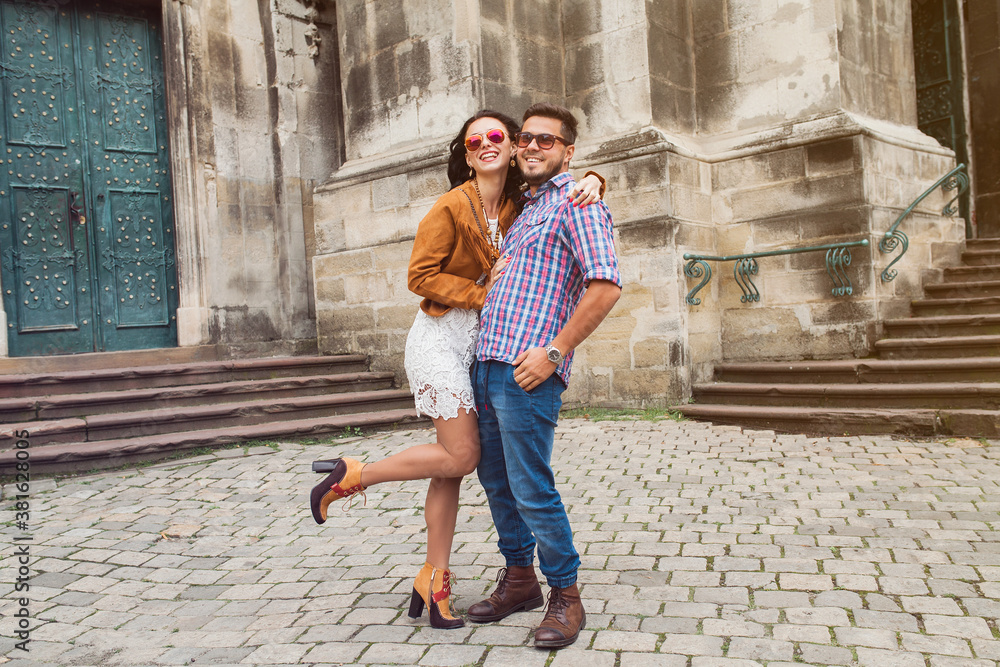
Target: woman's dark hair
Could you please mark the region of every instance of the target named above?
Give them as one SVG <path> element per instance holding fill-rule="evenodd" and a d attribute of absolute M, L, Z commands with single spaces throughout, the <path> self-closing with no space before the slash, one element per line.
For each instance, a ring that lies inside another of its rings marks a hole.
<path fill-rule="evenodd" d="M 473 122 L 482 118 L 494 118 L 502 123 L 510 141 L 514 144 L 514 136 L 520 129 L 516 121 L 505 114 L 492 110 L 484 109 L 477 112 L 465 122 L 457 135 L 450 145 L 450 151 L 448 163 L 448 177 L 452 188 L 459 186 L 472 178 L 472 174 L 465 158 L 467 152 L 464 144 L 466 133 Z M 524 182 L 519 167 L 515 166 L 508 168 L 504 191 L 508 198 L 516 198 Z"/>

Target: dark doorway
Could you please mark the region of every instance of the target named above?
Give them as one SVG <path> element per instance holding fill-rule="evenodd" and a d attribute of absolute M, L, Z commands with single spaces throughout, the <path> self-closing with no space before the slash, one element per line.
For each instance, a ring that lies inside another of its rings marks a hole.
<path fill-rule="evenodd" d="M 935 139 L 942 145 L 955 151 L 957 163 L 968 164 L 967 133 L 965 116 L 961 24 L 956 0 L 911 0 L 917 98 L 918 128 Z M 969 196 L 967 192 L 960 199 L 960 213 L 966 221 L 967 235 L 971 230 Z"/>

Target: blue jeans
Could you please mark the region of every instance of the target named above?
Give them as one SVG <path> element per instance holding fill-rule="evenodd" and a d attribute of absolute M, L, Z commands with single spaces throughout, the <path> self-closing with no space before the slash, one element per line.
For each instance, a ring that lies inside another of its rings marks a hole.
<path fill-rule="evenodd" d="M 492 515 L 499 537 L 499 548 L 509 566 L 532 566 L 537 541 L 540 568 L 550 586 L 561 588 L 575 584 L 580 560 L 572 542 L 572 532 L 566 511 L 555 485 L 551 462 L 555 428 L 565 386 L 555 373 L 530 392 L 525 392 L 513 379 L 514 366 L 498 361 L 476 361 L 473 366 L 473 385 L 477 404 L 481 451 L 478 476 L 487 494 Z"/>

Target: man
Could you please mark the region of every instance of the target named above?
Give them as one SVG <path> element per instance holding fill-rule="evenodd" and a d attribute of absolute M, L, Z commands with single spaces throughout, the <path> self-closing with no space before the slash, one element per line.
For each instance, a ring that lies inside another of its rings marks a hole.
<path fill-rule="evenodd" d="M 530 199 L 504 241 L 503 250 L 510 262 L 489 293 L 481 313 L 481 329 L 473 375 L 479 419 L 482 458 L 477 471 L 488 497 L 505 564 L 491 597 L 472 606 L 467 613 L 473 622 L 497 621 L 515 612 L 537 608 L 544 602 L 533 565 L 536 542 L 541 570 L 551 588 L 547 612 L 534 637 L 535 647 L 560 648 L 574 643 L 586 621 L 576 581 L 580 559 L 574 547 L 567 513 L 556 489 L 551 461 L 555 427 L 575 348 L 600 324 L 620 296 L 621 282 L 613 243 L 611 214 L 603 201 L 584 208 L 573 207 L 567 196 L 574 183 L 567 170 L 574 151 L 577 123 L 570 110 L 551 104 L 535 104 L 526 111 L 517 141 L 517 160 L 530 191 Z"/>

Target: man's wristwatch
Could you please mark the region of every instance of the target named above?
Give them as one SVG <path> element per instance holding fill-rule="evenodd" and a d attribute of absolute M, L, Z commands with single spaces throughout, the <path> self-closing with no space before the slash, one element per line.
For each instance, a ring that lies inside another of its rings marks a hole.
<path fill-rule="evenodd" d="M 551 344 L 544 347 L 548 360 L 554 364 L 559 365 L 563 360 L 563 355 L 561 351 L 553 345 Z"/>

